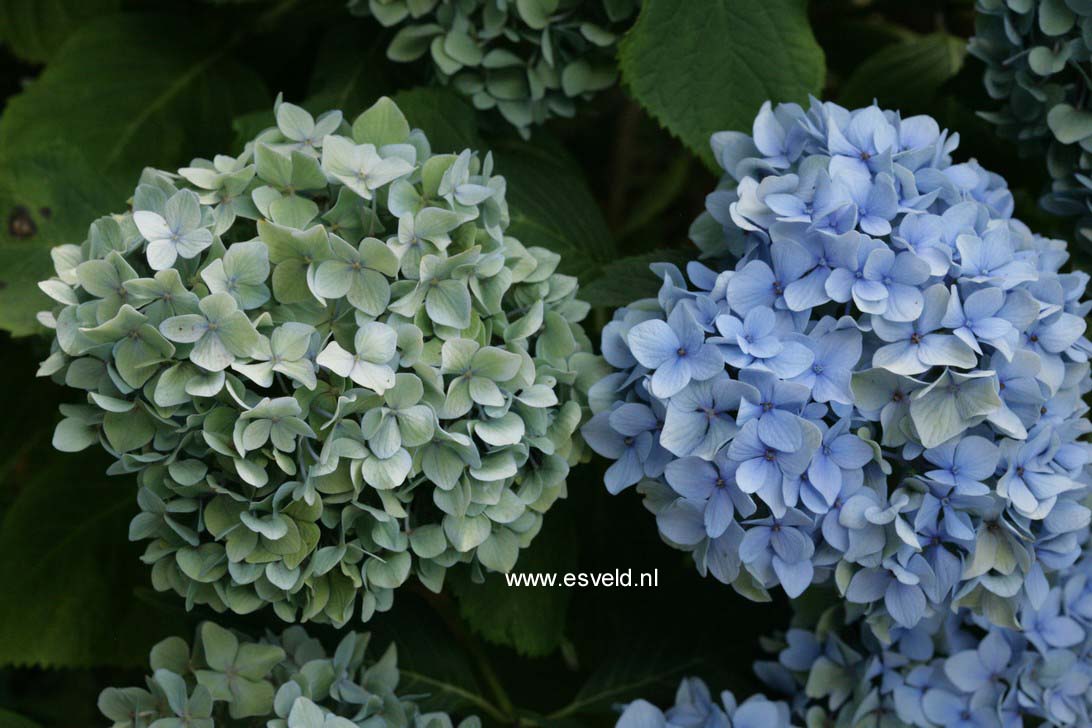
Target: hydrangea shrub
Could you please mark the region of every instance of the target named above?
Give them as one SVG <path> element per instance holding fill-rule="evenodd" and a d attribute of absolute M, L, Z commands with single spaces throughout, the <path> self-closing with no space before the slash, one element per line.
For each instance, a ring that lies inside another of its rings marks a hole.
<path fill-rule="evenodd" d="M 888 716 L 899 724 L 923 728 L 1043 725 L 1058 726 L 1087 726 L 1092 718 L 1092 565 L 1087 556 L 1067 571 L 1037 604 L 1025 595 L 1019 614 L 1022 629 L 1001 628 L 962 609 L 956 614 L 936 614 L 911 629 L 896 629 L 891 644 L 881 643 L 863 623 L 850 617 L 848 626 L 842 608 L 832 608 L 814 625 L 791 629 L 772 646 L 777 652 L 777 661 L 757 664 L 758 673 L 775 689 L 793 695 L 794 712 L 808 718 L 808 725 L 857 725 L 869 716 Z"/>
<path fill-rule="evenodd" d="M 245 614 L 271 603 L 282 618 L 346 624 L 358 605 L 362 619 L 390 607 L 394 589 L 413 575 L 438 592 L 448 568 L 461 562 L 479 570 L 509 571 L 541 526 L 543 513 L 564 493 L 568 469 L 582 451 L 572 440 L 582 414 L 574 387 L 577 365 L 591 347 L 579 324 L 589 307 L 576 299 L 576 279 L 556 273 L 558 255 L 506 236 L 505 178 L 494 174 L 491 155 L 435 153 L 390 100 L 383 99 L 350 124 L 336 110 L 315 119 L 301 108 L 283 102 L 276 107 L 277 126 L 262 133 L 237 157 L 201 158 L 175 173 L 146 169 L 132 198 L 132 211 L 93 222 L 86 242 L 54 249 L 57 276 L 40 285 L 58 304 L 40 318 L 56 332 L 53 351 L 39 372 L 85 393 L 84 402 L 64 406 L 53 442 L 69 452 L 99 443 L 117 459 L 110 472 L 138 474 L 140 514 L 130 523 L 130 539 L 150 541 L 144 555 L 156 589 L 181 594 L 187 602 Z"/>
<path fill-rule="evenodd" d="M 640 5 L 637 0 L 464 0 L 349 0 L 351 12 L 370 15 L 386 27 L 399 28 L 386 51 L 389 60 L 411 63 L 429 55 L 438 82 L 450 85 L 481 110 L 495 109 L 526 137 L 530 127 L 554 116 L 573 117 L 577 102 L 614 85 L 617 75 L 615 59 L 618 37 Z"/>
<path fill-rule="evenodd" d="M 658 296 L 618 310 L 603 332 L 602 353 L 615 370 L 592 388 L 593 418 L 583 429 L 590 447 L 615 461 L 605 475 L 612 494 L 637 484 L 665 542 L 692 553 L 698 569 L 758 599 L 776 585 L 795 598 L 811 584 L 832 579 L 846 601 L 868 607 L 870 626 L 882 635 L 895 626 L 909 628 L 950 606 L 970 608 L 1000 625 L 1014 626 L 1022 601 L 1045 599 L 1048 576 L 1079 558 L 1079 534 L 1088 527 L 1088 419 L 1082 397 L 1090 390 L 1084 273 L 1065 273 L 1066 243 L 1037 236 L 1012 216 L 1013 201 L 1002 179 L 972 162 L 951 160 L 959 140 L 925 116 L 907 118 L 873 106 L 852 111 L 815 100 L 807 111 L 796 104 L 764 105 L 751 134 L 718 132 L 712 144 L 726 175 L 691 230 L 709 265 L 693 261 L 684 274 L 668 264 L 656 267 L 664 282 Z"/>
<path fill-rule="evenodd" d="M 1043 200 L 1044 207 L 1057 214 L 1083 216 L 1082 231 L 1085 236 L 1092 197 L 1092 157 L 1089 152 L 1092 147 L 1092 112 L 1088 107 L 1090 81 L 1085 69 L 1092 55 L 1092 6 L 1080 0 L 1011 2 L 1004 0 L 977 0 L 976 32 L 967 49 L 986 64 L 984 82 L 990 97 L 1003 103 L 999 108 L 981 114 L 994 124 L 1001 136 L 1018 144 L 1025 153 L 1044 157 L 1053 182 Z"/>
<path fill-rule="evenodd" d="M 632 702 L 625 706 L 615 728 L 687 728 L 705 726 L 721 728 L 787 728 L 791 726 L 789 704 L 779 701 L 771 701 L 761 694 L 751 696 L 740 704 L 731 691 L 724 691 L 715 699 L 708 687 L 700 678 L 689 677 L 682 680 L 676 692 L 675 704 L 669 710 L 663 711 L 646 700 L 640 699 Z"/>
<path fill-rule="evenodd" d="M 350 632 L 343 637 L 332 656 L 299 625 L 256 641 L 207 621 L 198 628 L 192 648 L 183 638 L 172 637 L 155 644 L 150 653 L 151 675 L 147 676 L 144 687 L 108 688 L 99 696 L 98 709 L 117 728 L 207 728 L 263 725 L 272 728 L 454 728 L 456 722 L 446 713 L 423 713 L 413 700 L 400 696 L 396 647 L 392 644 L 378 660 L 367 660 L 369 634 Z M 478 718 L 467 718 L 457 723 L 458 728 L 481 728 Z"/>

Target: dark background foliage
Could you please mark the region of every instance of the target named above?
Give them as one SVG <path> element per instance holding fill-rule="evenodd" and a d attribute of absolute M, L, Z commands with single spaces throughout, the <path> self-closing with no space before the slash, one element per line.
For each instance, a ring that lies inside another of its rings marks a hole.
<path fill-rule="evenodd" d="M 345 12 L 343 0 L 0 0 L 0 329 L 0 368 L 0 727 L 99 725 L 94 699 L 105 685 L 139 684 L 149 645 L 170 634 L 189 636 L 205 611 L 185 612 L 178 600 L 152 591 L 137 547 L 126 542 L 127 522 L 136 509 L 132 481 L 104 476 L 105 455 L 56 453 L 49 445 L 57 404 L 72 396 L 33 374 L 49 347 L 32 314 L 47 304 L 32 283 L 49 272 L 49 246 L 82 240 L 90 220 L 122 207 L 143 165 L 176 168 L 194 157 L 232 150 L 269 123 L 276 92 L 315 111 L 338 107 L 351 119 L 381 94 L 393 94 L 414 125 L 426 129 L 435 146 L 492 148 L 509 185 L 514 236 L 559 251 L 597 309 L 588 323 L 596 337 L 611 307 L 657 290 L 646 263 L 656 260 L 686 261 L 693 253 L 686 231 L 717 179 L 704 141 L 716 128 L 746 129 L 763 99 L 804 101 L 809 92 L 856 107 L 873 101 L 909 114 L 930 113 L 961 134 L 960 157 L 972 156 L 1006 176 L 1016 195 L 1018 215 L 1040 232 L 1067 237 L 1071 223 L 1045 217 L 1035 206 L 1046 179 L 1041 159 L 1018 159 L 974 113 L 992 107 L 981 86 L 981 65 L 964 53 L 973 25 L 972 0 L 680 0 L 648 0 L 619 52 L 624 83 L 583 106 L 575 120 L 554 120 L 524 143 L 495 115 L 477 115 L 453 93 L 428 87 L 427 68 L 391 65 L 383 54 L 391 32 Z M 695 572 L 689 557 L 660 544 L 652 520 L 633 491 L 611 498 L 601 484 L 603 463 L 596 461 L 572 471 L 568 497 L 549 512 L 543 532 L 518 563 L 519 571 L 659 571 L 659 588 L 510 589 L 495 575 L 480 587 L 456 572 L 441 597 L 407 585 L 393 610 L 367 625 L 383 640 L 398 640 L 404 692 L 425 694 L 427 706 L 483 715 L 488 725 L 611 726 L 613 705 L 637 697 L 666 700 L 681 674 L 702 674 L 714 689 L 754 690 L 750 663 L 760 656 L 758 636 L 785 627 L 788 611 L 781 594 L 770 604 L 754 604 Z M 280 626 L 269 610 L 222 621 L 253 633 Z"/>

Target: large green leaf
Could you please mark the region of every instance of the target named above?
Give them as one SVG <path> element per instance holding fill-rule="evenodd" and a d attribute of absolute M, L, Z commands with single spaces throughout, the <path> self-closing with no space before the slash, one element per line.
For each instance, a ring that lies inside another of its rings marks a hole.
<path fill-rule="evenodd" d="M 935 33 L 930 35 L 915 37 L 888 46 L 875 53 L 857 67 L 841 88 L 839 102 L 851 108 L 871 103 L 875 99 L 884 107 L 897 108 L 906 113 L 923 112 L 941 86 L 956 75 L 962 67 L 966 52 L 966 40 L 943 33 Z"/>
<path fill-rule="evenodd" d="M 261 79 L 227 58 L 228 46 L 177 17 L 116 14 L 90 22 L 71 36 L 40 76 L 9 101 L 0 121 L 0 204 L 9 224 L 0 242 L 0 280 L 7 285 L 0 293 L 0 326 L 22 335 L 34 329 L 29 315 L 42 301 L 33 291 L 39 275 L 49 272 L 44 247 L 81 240 L 86 227 L 95 217 L 121 209 L 143 166 L 177 167 L 196 155 L 208 156 L 228 150 L 233 116 L 268 101 Z M 11 226 L 13 209 L 21 221 L 29 214 L 32 225 Z M 30 252 L 27 242 L 39 243 L 43 248 Z"/>
<path fill-rule="evenodd" d="M 448 89 L 435 87 L 421 87 L 398 92 L 393 99 L 406 116 L 412 127 L 421 129 L 427 134 L 433 153 L 456 153 L 468 148 L 482 151 L 482 140 L 478 133 L 475 111 L 464 99 Z"/>
<path fill-rule="evenodd" d="M 461 616 L 472 628 L 490 642 L 514 648 L 521 655 L 533 657 L 548 655 L 558 647 L 564 634 L 568 607 L 572 594 L 572 588 L 531 586 L 508 586 L 504 575 L 493 573 L 486 576 L 484 583 L 478 584 L 454 574 L 450 582 L 459 603 Z M 545 519 L 543 529 L 528 548 L 521 552 L 515 570 L 520 573 L 564 573 L 576 563 L 576 536 L 572 521 L 565 519 L 559 506 Z"/>
<path fill-rule="evenodd" d="M 629 304 L 641 298 L 654 297 L 664 282 L 649 269 L 652 263 L 672 263 L 684 270 L 686 263 L 697 258 L 696 252 L 677 249 L 660 249 L 615 260 L 604 266 L 600 275 L 581 288 L 580 297 L 592 305 L 602 307 L 615 307 Z"/>
<path fill-rule="evenodd" d="M 17 714 L 0 708 L 0 727 L 5 728 L 39 728 L 39 724 Z"/>
<path fill-rule="evenodd" d="M 400 676 L 399 689 L 400 694 L 424 696 L 418 702 L 424 710 L 486 715 L 496 718 L 503 715 L 484 695 L 474 662 L 464 646 L 457 641 L 450 628 L 460 629 L 457 620 L 447 625 L 439 614 L 453 611 L 445 595 L 427 596 L 437 608 L 432 608 L 406 594 L 390 612 L 377 618 L 369 627 L 373 633 L 396 643 Z"/>
<path fill-rule="evenodd" d="M 29 84 L 24 92 L 11 99 L 0 123 L 0 149 L 35 150 L 61 143 L 82 151 L 99 175 L 135 177 L 144 166 L 171 166 L 186 162 L 193 155 L 209 156 L 224 150 L 231 137 L 231 119 L 268 101 L 261 78 L 229 59 L 230 45 L 179 17 L 152 15 L 117 15 L 89 23 L 72 36 L 38 79 Z M 89 184 L 91 180 L 65 180 L 57 184 Z"/>
<path fill-rule="evenodd" d="M 59 145 L 31 152 L 18 151 L 0 161 L 0 215 L 4 219 L 0 232 L 0 327 L 20 336 L 44 329 L 34 320 L 37 312 L 51 307 L 51 301 L 37 288 L 37 282 L 54 274 L 49 248 L 64 243 L 76 243 L 84 240 L 89 222 L 102 215 L 124 208 L 127 186 L 110 177 L 97 177 L 82 155 L 70 146 Z"/>
<path fill-rule="evenodd" d="M 103 458 L 53 454 L 28 471 L 10 474 L 5 487 L 18 489 L 15 498 L 0 519 L 0 581 L 4 586 L 4 598 L 0 600 L 0 664 L 76 667 L 108 665 L 126 666 L 144 664 L 149 647 L 164 634 L 164 615 L 134 595 L 134 590 L 148 582 L 147 569 L 139 563 L 139 547 L 127 541 L 128 522 L 136 510 L 135 486 L 130 478 L 103 476 Z"/>
<path fill-rule="evenodd" d="M 118 11 L 121 0 L 0 0 L 0 37 L 11 49 L 14 54 L 27 61 L 42 62 L 49 60 L 69 35 L 93 18 Z"/>
<path fill-rule="evenodd" d="M 560 271 L 578 276 L 582 282 L 594 278 L 602 266 L 615 257 L 615 244 L 602 213 L 585 180 L 579 165 L 559 143 L 540 130 L 535 136 L 535 144 L 509 139 L 493 144 L 497 172 L 507 179 L 507 197 L 512 222 L 507 232 L 526 245 L 543 247 L 561 254 Z"/>
<path fill-rule="evenodd" d="M 384 44 L 373 37 L 367 24 L 351 23 L 335 28 L 325 35 L 320 44 L 308 88 L 308 97 L 304 105 L 315 114 L 330 110 L 341 110 L 350 122 L 379 97 L 392 91 L 390 73 L 378 70 L 384 66 Z"/>
<path fill-rule="evenodd" d="M 823 52 L 815 40 L 808 22 L 806 0 L 704 0 L 695 3 L 672 0 L 647 0 L 635 25 L 622 41 L 620 55 L 623 80 L 634 97 L 669 130 L 711 166 L 714 162 L 709 146 L 709 136 L 716 131 L 730 129 L 749 131 L 755 114 L 764 101 L 804 101 L 807 94 L 821 91 L 825 73 Z"/>
<path fill-rule="evenodd" d="M 701 664 L 701 660 L 680 649 L 665 645 L 661 640 L 641 635 L 631 635 L 624 644 L 619 644 L 608 659 L 598 666 L 568 705 L 550 715 L 544 725 L 559 725 L 578 716 L 600 716 L 604 721 L 614 716 L 613 706 L 639 698 L 652 698 L 654 693 L 676 685 L 679 678 L 683 673 Z"/>

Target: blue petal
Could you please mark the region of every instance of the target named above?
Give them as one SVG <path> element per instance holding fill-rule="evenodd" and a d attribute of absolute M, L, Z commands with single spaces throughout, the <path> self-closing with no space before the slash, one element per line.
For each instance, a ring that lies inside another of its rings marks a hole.
<path fill-rule="evenodd" d="M 706 536 L 702 505 L 686 499 L 678 499 L 659 513 L 656 518 L 658 527 L 661 533 L 672 542 L 685 546 L 690 546 L 700 543 Z"/>
<path fill-rule="evenodd" d="M 892 581 L 886 590 L 884 602 L 888 612 L 896 622 L 905 627 L 910 628 L 916 625 L 920 621 L 924 614 L 926 606 L 926 600 L 924 594 L 919 586 L 903 584 L 897 581 Z"/>
<path fill-rule="evenodd" d="M 811 583 L 814 575 L 814 566 L 810 560 L 804 560 L 788 563 L 776 555 L 771 562 L 785 593 L 791 598 L 795 598 L 804 592 Z"/>
<path fill-rule="evenodd" d="M 800 418 L 782 409 L 773 409 L 764 413 L 758 420 L 758 434 L 761 441 L 778 450 L 786 452 L 795 452 L 803 446 L 803 436 L 800 423 Z"/>
<path fill-rule="evenodd" d="M 680 347 L 680 343 L 678 338 L 667 322 L 657 319 L 653 319 L 636 325 L 628 331 L 627 340 L 634 357 L 643 365 L 650 368 L 656 368 L 671 360 L 677 359 L 677 352 Z"/>

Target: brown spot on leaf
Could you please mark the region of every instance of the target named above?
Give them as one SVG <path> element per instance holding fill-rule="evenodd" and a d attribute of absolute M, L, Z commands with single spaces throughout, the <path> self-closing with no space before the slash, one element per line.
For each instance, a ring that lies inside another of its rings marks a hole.
<path fill-rule="evenodd" d="M 12 210 L 8 218 L 8 225 L 9 233 L 14 237 L 20 239 L 26 239 L 35 235 L 37 231 L 37 227 L 34 221 L 31 217 L 28 209 L 22 206 L 16 206 Z"/>

